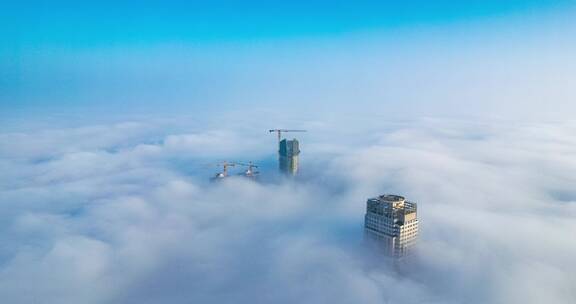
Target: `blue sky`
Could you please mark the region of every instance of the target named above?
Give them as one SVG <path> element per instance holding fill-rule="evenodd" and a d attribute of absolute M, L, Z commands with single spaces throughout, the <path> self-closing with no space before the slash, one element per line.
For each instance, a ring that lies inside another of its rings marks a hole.
<path fill-rule="evenodd" d="M 202 109 L 273 109 L 301 103 L 315 105 L 319 112 L 336 108 L 349 109 L 352 99 L 364 109 L 373 107 L 418 115 L 437 109 L 454 109 L 454 103 L 464 103 L 463 111 L 499 112 L 502 103 L 516 107 L 520 99 L 538 105 L 546 95 L 563 104 L 574 93 L 567 84 L 574 75 L 569 72 L 575 63 L 570 57 L 576 46 L 574 31 L 575 1 L 528 1 L 294 1 L 273 3 L 266 1 L 216 1 L 204 2 L 174 1 L 101 1 L 90 3 L 71 1 L 23 1 L 2 4 L 0 12 L 0 67 L 3 72 L 0 81 L 2 112 L 13 115 L 14 111 L 29 111 L 105 109 L 112 111 L 154 111 L 159 109 L 175 111 L 198 111 Z M 540 91 L 521 94 L 526 87 L 541 87 Z M 464 82 L 456 88 L 449 87 L 455 80 Z M 542 79 L 526 79 L 527 75 L 542 75 Z"/>
<path fill-rule="evenodd" d="M 360 30 L 453 23 L 479 18 L 490 18 L 511 15 L 534 14 L 547 10 L 562 9 L 574 5 L 574 1 L 544 1 L 540 0 L 506 1 L 413 1 L 406 1 L 209 1 L 100 1 L 89 3 L 73 1 L 21 1 L 11 4 L 4 4 L 3 14 L 4 31 L 8 32 L 3 38 L 5 42 L 21 42 L 32 45 L 53 44 L 68 46 L 80 45 L 87 46 L 106 44 L 155 43 L 175 40 L 194 42 L 217 42 L 257 39 L 277 39 L 313 35 L 333 35 Z"/>

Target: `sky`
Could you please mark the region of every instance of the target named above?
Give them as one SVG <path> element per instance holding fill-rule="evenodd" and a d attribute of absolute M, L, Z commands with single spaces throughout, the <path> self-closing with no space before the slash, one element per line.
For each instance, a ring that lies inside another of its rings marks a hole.
<path fill-rule="evenodd" d="M 92 3 L 73 1 L 22 1 L 0 4 L 0 299 L 10 304 L 131 303 L 444 303 L 576 303 L 576 221 L 576 121 L 576 1 L 482 1 L 186 1 L 100 1 Z M 398 264 L 364 246 L 362 230 L 367 199 L 385 193 L 399 194 L 418 204 L 419 231 L 417 247 L 407 263 Z M 274 128 L 307 129 L 297 135 L 301 147 L 299 177 L 290 180 L 277 175 L 277 138 L 267 130 Z M 208 182 L 224 160 L 258 164 L 261 177 L 259 183 L 234 176 L 216 184 Z"/>
<path fill-rule="evenodd" d="M 569 107 L 574 95 L 575 6 L 573 1 L 380 1 L 373 2 L 321 1 L 291 1 L 287 3 L 218 1 L 209 3 L 192 1 L 148 1 L 137 4 L 127 1 L 100 1 L 96 3 L 78 3 L 74 1 L 21 1 L 2 4 L 0 51 L 2 113 L 8 116 L 51 113 L 124 112 L 141 114 L 162 112 L 173 113 L 206 111 L 212 114 L 250 109 L 262 115 L 277 108 L 288 109 L 296 114 L 299 106 L 312 106 L 316 113 L 332 112 L 333 108 L 365 115 L 368 107 L 379 112 L 390 111 L 399 116 L 490 116 L 497 118 L 553 119 L 569 116 L 562 108 Z"/>

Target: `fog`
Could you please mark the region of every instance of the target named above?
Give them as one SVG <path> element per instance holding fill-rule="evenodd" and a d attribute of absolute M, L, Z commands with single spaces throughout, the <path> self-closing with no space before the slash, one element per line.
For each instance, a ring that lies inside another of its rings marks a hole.
<path fill-rule="evenodd" d="M 193 116 L 96 123 L 71 122 L 50 128 L 43 126 L 9 130 L 1 134 L 0 165 L 0 297 L 7 303 L 487 303 L 574 303 L 576 299 L 576 246 L 573 241 L 576 230 L 576 174 L 576 124 L 569 122 L 531 123 L 497 120 L 456 120 L 423 118 L 407 120 L 375 119 L 364 125 L 362 117 L 291 122 L 290 126 L 309 129 L 307 133 L 297 134 L 301 142 L 301 176 L 293 180 L 276 177 L 275 136 L 267 133 L 272 117 L 251 123 L 239 118 L 216 126 Z M 384 193 L 401 194 L 418 203 L 420 230 L 417 250 L 410 262 L 400 266 L 362 246 L 362 230 L 366 199 Z M 256 182 L 233 176 L 221 183 L 208 183 L 208 179 L 220 169 L 214 164 L 221 160 L 254 161 L 261 165 L 262 181 Z"/>

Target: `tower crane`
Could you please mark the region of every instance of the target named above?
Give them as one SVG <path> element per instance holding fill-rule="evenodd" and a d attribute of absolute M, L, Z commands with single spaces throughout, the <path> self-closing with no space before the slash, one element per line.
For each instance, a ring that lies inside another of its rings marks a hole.
<path fill-rule="evenodd" d="M 212 179 L 213 180 L 221 179 L 227 177 L 228 175 L 228 167 L 233 167 L 237 165 L 236 163 L 232 162 L 225 161 L 218 164 L 218 165 L 223 167 L 223 168 L 222 172 L 216 174 Z"/>
<path fill-rule="evenodd" d="M 236 163 L 239 165 L 248 167 L 246 171 L 244 171 L 243 175 L 247 177 L 256 177 L 259 172 L 254 170 L 254 168 L 258 168 L 258 166 L 253 164 L 254 163 L 250 161 L 248 164 L 242 163 Z"/>
<path fill-rule="evenodd" d="M 298 130 L 280 129 L 270 129 L 269 132 L 271 133 L 276 132 L 277 134 L 278 142 L 282 141 L 281 140 L 281 133 L 284 132 L 308 132 L 305 130 Z"/>

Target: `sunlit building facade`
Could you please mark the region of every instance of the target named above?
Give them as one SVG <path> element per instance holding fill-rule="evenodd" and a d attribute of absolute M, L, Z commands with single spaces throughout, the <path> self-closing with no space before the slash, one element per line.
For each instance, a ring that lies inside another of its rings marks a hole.
<path fill-rule="evenodd" d="M 388 194 L 368 199 L 365 220 L 365 239 L 369 244 L 385 254 L 394 257 L 402 257 L 410 254 L 416 242 L 418 231 L 417 204 L 408 201 L 402 196 Z"/>

